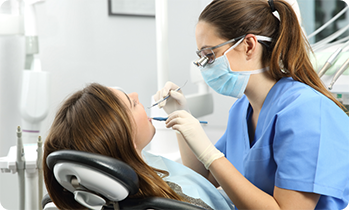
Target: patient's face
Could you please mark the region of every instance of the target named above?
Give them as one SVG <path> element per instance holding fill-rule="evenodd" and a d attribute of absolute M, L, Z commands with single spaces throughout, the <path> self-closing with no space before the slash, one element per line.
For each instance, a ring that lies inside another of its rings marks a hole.
<path fill-rule="evenodd" d="M 136 124 L 136 133 L 135 142 L 136 150 L 140 153 L 145 146 L 150 142 L 153 137 L 155 133 L 155 128 L 152 123 L 150 118 L 148 117 L 144 108 L 142 104 L 140 102 L 139 104 L 138 94 L 136 93 L 125 94 L 125 93 L 119 90 L 112 88 L 110 88 L 116 95 L 119 99 L 121 99 L 130 110 L 131 114 L 132 114 Z"/>

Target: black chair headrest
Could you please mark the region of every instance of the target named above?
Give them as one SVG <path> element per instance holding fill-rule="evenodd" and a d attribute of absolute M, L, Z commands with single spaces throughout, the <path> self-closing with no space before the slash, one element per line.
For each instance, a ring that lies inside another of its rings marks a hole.
<path fill-rule="evenodd" d="M 92 167 L 100 171 L 109 176 L 120 183 L 129 190 L 130 195 L 137 193 L 139 186 L 138 181 L 138 177 L 136 173 L 130 166 L 123 162 L 114 158 L 98 154 L 72 150 L 59 150 L 61 151 L 56 151 L 52 153 L 47 157 L 46 162 L 49 169 L 53 170 L 54 166 L 59 162 L 67 162 L 85 165 L 85 166 Z"/>

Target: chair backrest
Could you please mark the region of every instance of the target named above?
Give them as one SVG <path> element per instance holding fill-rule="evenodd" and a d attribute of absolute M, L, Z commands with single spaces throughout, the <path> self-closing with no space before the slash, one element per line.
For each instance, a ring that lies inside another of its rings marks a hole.
<path fill-rule="evenodd" d="M 63 187 L 73 193 L 75 200 L 84 206 L 90 209 L 115 209 L 110 203 L 116 203 L 123 210 L 153 209 L 160 210 L 203 210 L 203 208 L 188 203 L 166 198 L 155 197 L 140 199 L 132 199 L 127 197 L 138 192 L 138 176 L 130 166 L 123 162 L 107 156 L 79 151 L 67 150 L 62 150 L 51 153 L 47 158 L 46 162 L 48 166 L 53 172 L 56 179 Z M 42 201 L 43 209 L 50 210 L 56 209 L 54 205 L 50 206 L 52 203 L 50 198 L 47 194 Z"/>

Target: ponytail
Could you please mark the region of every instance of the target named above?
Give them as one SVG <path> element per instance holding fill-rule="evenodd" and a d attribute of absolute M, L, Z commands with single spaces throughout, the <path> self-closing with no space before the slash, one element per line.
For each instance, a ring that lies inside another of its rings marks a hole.
<path fill-rule="evenodd" d="M 271 55 L 270 62 L 270 75 L 277 80 L 281 79 L 283 77 L 291 77 L 295 80 L 307 84 L 330 99 L 345 111 L 345 107 L 339 102 L 335 98 L 324 86 L 314 69 L 309 57 L 309 54 L 313 52 L 308 41 L 303 32 L 297 18 L 296 14 L 292 8 L 287 2 L 280 0 L 274 1 L 274 6 L 280 16 L 279 36 L 278 37 Z"/>

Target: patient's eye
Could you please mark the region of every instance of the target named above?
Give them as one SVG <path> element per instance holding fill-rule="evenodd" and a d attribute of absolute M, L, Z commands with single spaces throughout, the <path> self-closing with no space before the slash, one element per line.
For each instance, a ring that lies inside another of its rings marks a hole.
<path fill-rule="evenodd" d="M 138 103 L 136 100 L 133 100 L 133 107 L 135 107 Z"/>

